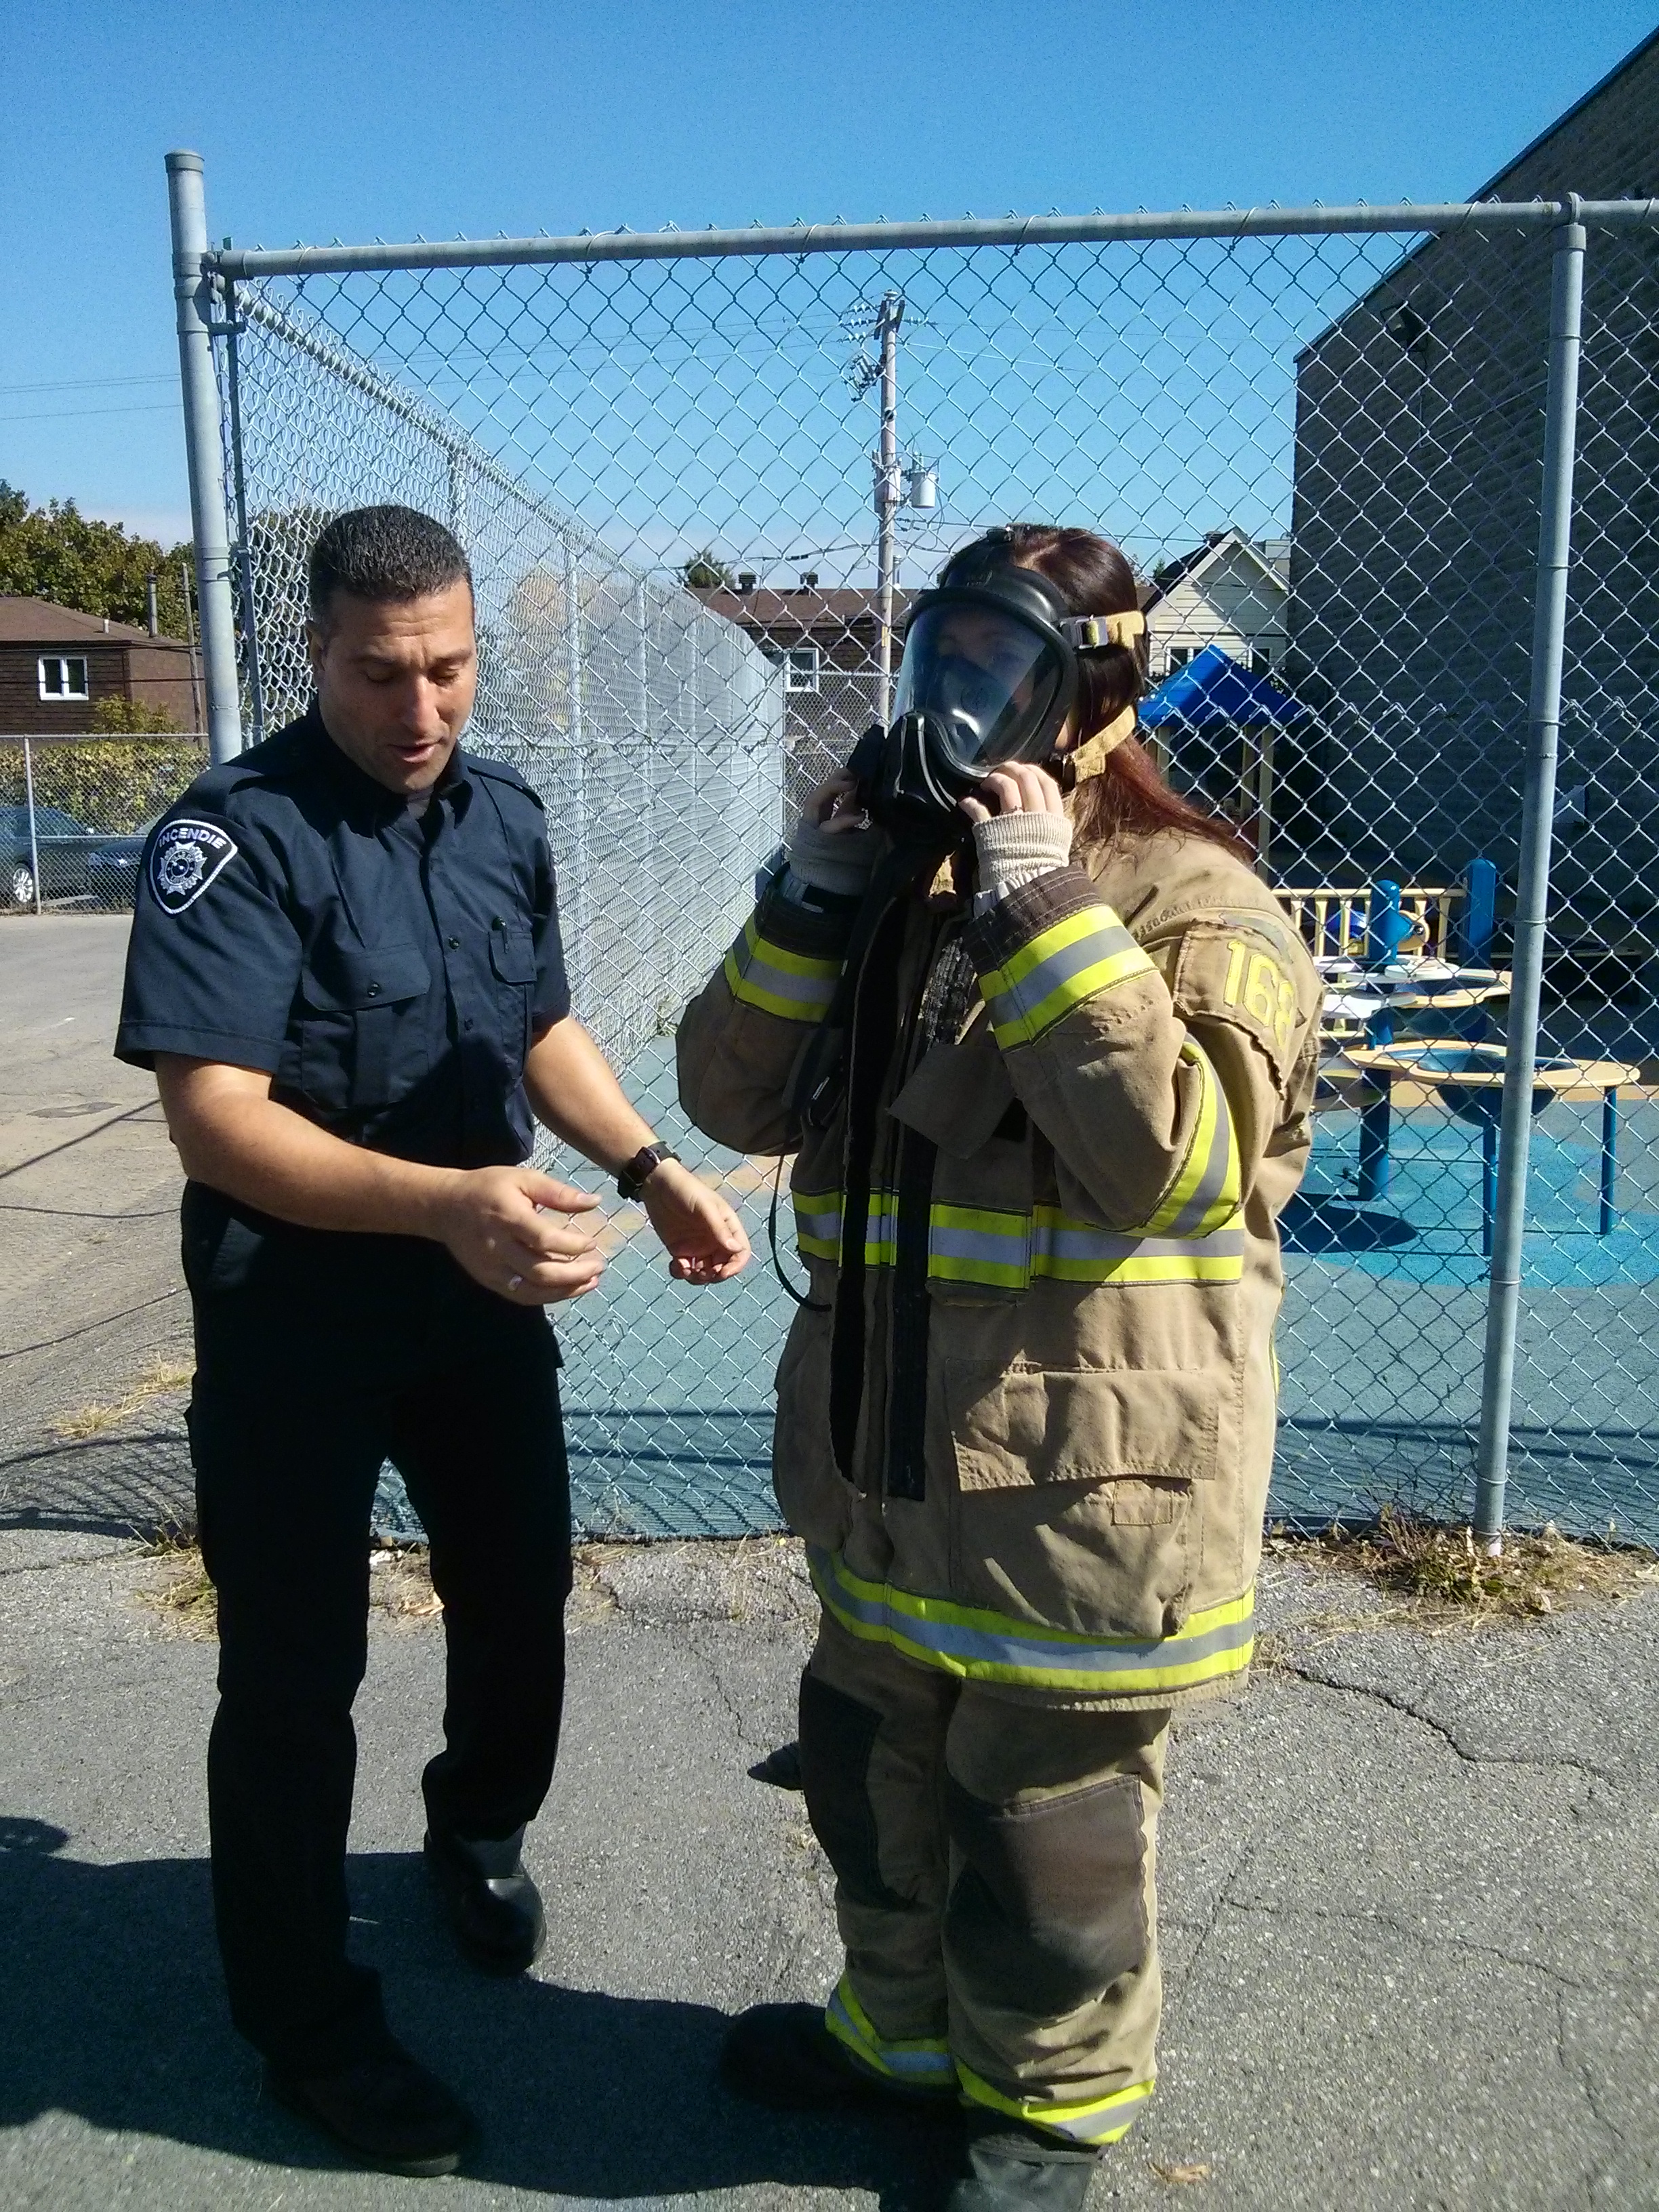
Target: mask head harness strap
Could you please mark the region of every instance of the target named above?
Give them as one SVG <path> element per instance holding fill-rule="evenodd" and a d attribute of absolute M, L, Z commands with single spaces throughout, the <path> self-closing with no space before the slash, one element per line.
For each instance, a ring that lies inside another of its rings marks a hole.
<path fill-rule="evenodd" d="M 1062 789 L 1068 792 L 1103 771 L 1109 757 L 1137 727 L 1137 710 L 1132 703 L 1088 739 L 1054 763 Z M 1130 647 L 1146 633 L 1146 617 L 1138 609 L 1110 614 L 1066 617 L 1060 627 L 1079 657 L 1108 649 Z"/>

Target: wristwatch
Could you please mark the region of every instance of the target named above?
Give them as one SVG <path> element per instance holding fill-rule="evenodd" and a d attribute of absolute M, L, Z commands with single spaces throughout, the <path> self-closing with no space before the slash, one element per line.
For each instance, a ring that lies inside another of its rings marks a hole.
<path fill-rule="evenodd" d="M 655 1143 L 642 1147 L 618 1172 L 616 1184 L 623 1200 L 632 1201 L 640 1196 L 645 1183 L 657 1167 L 665 1160 L 678 1160 L 678 1156 L 668 1145 Z"/>

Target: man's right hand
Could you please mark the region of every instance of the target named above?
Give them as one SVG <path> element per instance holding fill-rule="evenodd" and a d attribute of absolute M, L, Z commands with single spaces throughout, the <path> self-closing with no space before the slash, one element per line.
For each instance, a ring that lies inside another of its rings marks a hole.
<path fill-rule="evenodd" d="M 592 1234 L 574 1219 L 556 1219 L 592 1212 L 599 1205 L 597 1197 L 525 1167 L 496 1166 L 453 1172 L 434 1206 L 431 1231 L 475 1280 L 510 1302 L 538 1307 L 580 1296 L 597 1285 L 605 1262 Z"/>

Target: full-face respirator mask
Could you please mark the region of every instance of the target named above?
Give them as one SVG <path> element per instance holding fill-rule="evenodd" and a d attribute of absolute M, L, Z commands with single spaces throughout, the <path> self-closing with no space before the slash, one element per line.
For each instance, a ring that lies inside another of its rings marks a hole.
<path fill-rule="evenodd" d="M 1106 755 L 1135 726 L 1133 707 L 1071 754 L 1056 755 L 1054 744 L 1081 696 L 1081 656 L 1129 643 L 1145 631 L 1144 617 L 1133 611 L 1107 616 L 1073 617 L 1056 586 L 1036 569 L 1018 565 L 995 546 L 975 549 L 946 566 L 939 586 L 919 597 L 908 620 L 890 727 L 866 732 L 848 764 L 859 788 L 856 801 L 900 843 L 946 845 L 968 826 L 957 806 L 999 767 L 1018 763 L 1047 766 L 1066 788 L 1103 765 Z"/>

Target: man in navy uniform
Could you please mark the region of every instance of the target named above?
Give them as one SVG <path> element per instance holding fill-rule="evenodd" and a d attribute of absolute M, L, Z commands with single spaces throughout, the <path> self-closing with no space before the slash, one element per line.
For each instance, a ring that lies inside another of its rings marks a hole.
<path fill-rule="evenodd" d="M 465 555 L 447 530 L 405 507 L 374 507 L 337 517 L 311 556 L 309 647 L 317 692 L 311 710 L 267 743 L 199 776 L 150 837 L 137 903 L 117 1054 L 153 1069 L 185 1171 L 182 1258 L 195 1313 L 197 1367 L 188 1417 L 204 1559 L 220 1597 L 220 1700 L 208 1753 L 215 1914 L 234 2022 L 263 2053 L 271 2089 L 364 2161 L 414 2173 L 453 2171 L 471 2129 L 461 2105 L 390 2035 L 374 1972 L 348 1958 L 344 1859 L 356 1751 L 350 1709 L 365 1667 L 370 1505 L 383 1458 L 394 1462 L 428 1532 L 448 1645 L 444 1750 L 425 1768 L 426 1855 L 458 1941 L 476 1965 L 505 1973 L 527 1968 L 543 1942 L 543 1914 L 520 1844 L 550 1784 L 562 1709 L 570 1522 L 553 1335 L 544 1307 L 592 1291 L 603 1265 L 590 1225 L 593 1198 L 528 1167 L 534 1116 L 639 1197 L 681 1280 L 712 1284 L 738 1272 L 749 1249 L 736 1215 L 660 1146 L 570 1010 L 542 805 L 514 770 L 459 749 L 477 681 L 472 591 Z"/>

